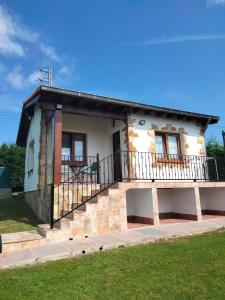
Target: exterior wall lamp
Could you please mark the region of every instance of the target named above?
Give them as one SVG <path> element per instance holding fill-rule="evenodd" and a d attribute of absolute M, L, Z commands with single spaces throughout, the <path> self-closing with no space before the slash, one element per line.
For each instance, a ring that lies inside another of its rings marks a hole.
<path fill-rule="evenodd" d="M 140 120 L 139 123 L 139 125 L 143 126 L 144 124 L 145 126 L 145 120 Z"/>

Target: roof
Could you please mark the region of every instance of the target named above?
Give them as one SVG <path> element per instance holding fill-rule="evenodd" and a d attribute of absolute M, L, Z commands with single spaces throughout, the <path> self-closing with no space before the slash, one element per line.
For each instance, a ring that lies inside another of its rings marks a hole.
<path fill-rule="evenodd" d="M 163 107 L 145 104 L 142 103 L 102 96 L 81 92 L 46 86 L 40 86 L 33 92 L 31 96 L 24 101 L 17 138 L 17 145 L 25 146 L 30 121 L 28 116 L 32 114 L 34 106 L 38 103 L 41 103 L 43 107 L 53 110 L 56 104 L 61 104 L 65 107 L 76 107 L 81 114 L 85 108 L 90 107 L 92 111 L 99 109 L 99 108 L 112 111 L 116 115 L 126 114 L 128 112 L 140 110 L 147 112 L 154 112 L 158 114 L 166 114 L 171 117 L 176 116 L 198 119 L 203 124 L 214 124 L 219 121 L 219 117 L 217 116 L 198 113 Z"/>

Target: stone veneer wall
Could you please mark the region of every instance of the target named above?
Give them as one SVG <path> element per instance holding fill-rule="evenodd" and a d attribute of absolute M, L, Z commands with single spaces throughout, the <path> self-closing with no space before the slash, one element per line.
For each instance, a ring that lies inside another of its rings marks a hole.
<path fill-rule="evenodd" d="M 0 199 L 11 198 L 12 194 L 12 189 L 10 188 L 6 188 L 2 187 L 1 189 L 0 187 Z"/>
<path fill-rule="evenodd" d="M 40 222 L 45 223 L 49 223 L 50 221 L 50 214 L 51 194 L 51 190 L 50 186 L 46 186 L 45 188 L 42 188 L 38 190 L 29 192 L 25 192 L 25 200 L 30 207 L 33 212 Z"/>

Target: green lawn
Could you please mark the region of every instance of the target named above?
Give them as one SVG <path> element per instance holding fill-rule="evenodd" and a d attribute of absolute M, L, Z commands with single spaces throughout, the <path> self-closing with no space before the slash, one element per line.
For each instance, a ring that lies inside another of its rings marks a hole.
<path fill-rule="evenodd" d="M 221 231 L 198 236 L 160 242 L 153 244 L 143 245 L 103 252 L 77 259 L 66 260 L 30 267 L 5 271 L 0 271 L 0 300 L 34 299 L 64 299 L 135 299 L 225 299 L 225 231 Z"/>
<path fill-rule="evenodd" d="M 0 199 L 0 233 L 4 233 L 24 231 L 31 230 L 35 229 L 38 223 L 37 220 L 28 206 L 24 201 L 22 197 L 22 194 L 14 194 L 12 198 L 13 199 Z"/>

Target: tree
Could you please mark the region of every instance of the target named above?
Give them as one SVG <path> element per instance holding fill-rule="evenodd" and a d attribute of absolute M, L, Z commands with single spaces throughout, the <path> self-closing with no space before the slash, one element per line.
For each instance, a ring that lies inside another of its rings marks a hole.
<path fill-rule="evenodd" d="M 24 174 L 25 151 L 25 149 L 14 144 L 7 144 L 5 143 L 0 146 L 0 166 L 5 166 L 9 167 L 11 175 L 11 186 L 14 192 L 15 191 L 19 191 L 23 190 Z"/>
<path fill-rule="evenodd" d="M 224 146 L 221 144 L 215 139 L 211 139 L 207 142 L 206 147 L 207 155 L 212 156 L 224 156 L 225 154 Z"/>

